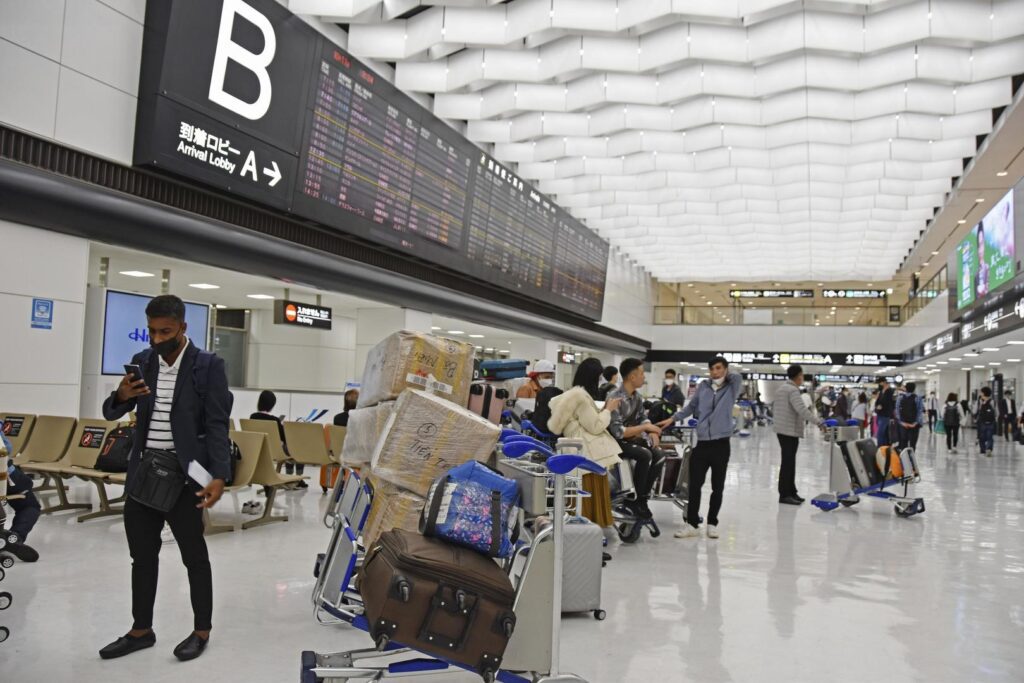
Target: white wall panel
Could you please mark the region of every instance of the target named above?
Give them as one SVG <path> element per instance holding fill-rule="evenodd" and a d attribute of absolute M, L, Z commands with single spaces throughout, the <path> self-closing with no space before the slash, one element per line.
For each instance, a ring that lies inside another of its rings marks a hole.
<path fill-rule="evenodd" d="M 58 64 L 13 43 L 0 39 L 0 115 L 0 122 L 46 137 L 52 137 L 54 133 L 59 73 Z"/>
<path fill-rule="evenodd" d="M 115 88 L 66 68 L 61 69 L 55 136 L 59 141 L 127 165 L 131 165 L 137 99 Z"/>
<path fill-rule="evenodd" d="M 137 94 L 142 46 L 143 28 L 140 23 L 114 10 L 97 0 L 74 0 L 68 3 L 65 20 L 66 26 L 74 29 L 65 31 L 62 46 L 62 62 L 65 66 L 133 95 Z"/>
<path fill-rule="evenodd" d="M 5 39 L 34 52 L 48 59 L 56 61 L 60 58 L 61 40 L 64 20 L 65 0 L 4 0 L 0 5 L 0 38 Z M 4 66 L 4 70 L 8 70 L 8 62 L 0 60 Z M 5 89 L 3 92 L 12 92 Z"/>

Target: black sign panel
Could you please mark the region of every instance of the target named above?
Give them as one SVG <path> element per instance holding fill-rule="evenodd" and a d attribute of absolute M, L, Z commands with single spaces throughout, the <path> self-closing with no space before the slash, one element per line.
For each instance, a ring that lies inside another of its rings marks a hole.
<path fill-rule="evenodd" d="M 662 350 L 648 351 L 647 360 L 651 362 L 706 362 L 719 354 L 731 363 L 788 365 L 792 364 L 809 365 L 850 365 L 868 367 L 877 367 L 900 366 L 904 364 L 903 354 L 873 354 L 830 352 L 779 352 L 757 351 L 696 351 L 682 350 L 678 351 Z"/>
<path fill-rule="evenodd" d="M 106 429 L 102 427 L 90 427 L 88 426 L 83 428 L 78 446 L 84 448 L 89 448 L 98 449 L 102 446 L 106 433 Z"/>
<path fill-rule="evenodd" d="M 6 437 L 15 438 L 19 436 L 24 424 L 25 418 L 20 416 L 12 416 L 5 419 L 0 427 Z"/>
<path fill-rule="evenodd" d="M 822 298 L 868 299 L 884 299 L 887 295 L 886 290 L 867 290 L 845 289 L 841 290 L 829 289 L 822 289 Z"/>
<path fill-rule="evenodd" d="M 136 163 L 162 168 L 281 209 L 595 320 L 602 314 L 609 245 L 565 211 L 383 79 L 272 0 L 167 0 L 148 4 L 135 155 Z"/>
<path fill-rule="evenodd" d="M 814 298 L 814 290 L 788 289 L 768 289 L 740 290 L 730 290 L 730 298 Z"/>
<path fill-rule="evenodd" d="M 290 325 L 315 329 L 328 330 L 332 329 L 332 308 L 284 300 L 274 300 L 274 324 Z"/>

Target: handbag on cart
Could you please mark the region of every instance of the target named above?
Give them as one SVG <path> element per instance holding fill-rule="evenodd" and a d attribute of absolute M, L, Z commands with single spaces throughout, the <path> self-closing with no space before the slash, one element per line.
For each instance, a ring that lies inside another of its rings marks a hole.
<path fill-rule="evenodd" d="M 516 624 L 513 607 L 515 594 L 510 578 L 496 562 L 474 551 L 401 529 L 395 529 L 382 534 L 368 552 L 358 580 L 358 588 L 363 600 L 370 634 L 381 651 L 392 642 L 469 667 L 487 680 L 494 680 Z"/>

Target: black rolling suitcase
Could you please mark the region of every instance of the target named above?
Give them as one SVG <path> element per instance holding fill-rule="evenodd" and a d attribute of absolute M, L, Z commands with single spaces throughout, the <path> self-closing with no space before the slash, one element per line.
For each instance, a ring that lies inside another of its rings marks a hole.
<path fill-rule="evenodd" d="M 393 642 L 470 667 L 488 681 L 494 681 L 516 622 L 513 606 L 515 593 L 508 575 L 494 561 L 472 550 L 403 530 L 395 529 L 382 534 L 369 551 L 359 575 L 359 591 L 363 599 L 370 633 L 380 649 Z"/>

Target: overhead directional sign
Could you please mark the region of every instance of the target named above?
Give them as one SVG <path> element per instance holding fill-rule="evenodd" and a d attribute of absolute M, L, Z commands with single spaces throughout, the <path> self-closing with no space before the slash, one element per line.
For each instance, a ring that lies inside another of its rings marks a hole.
<path fill-rule="evenodd" d="M 864 299 L 884 299 L 887 295 L 886 290 L 868 290 L 846 289 L 841 290 L 829 289 L 822 289 L 822 298 L 840 298 L 853 299 L 857 298 Z"/>
<path fill-rule="evenodd" d="M 743 290 L 735 289 L 730 291 L 730 298 L 814 298 L 814 291 L 801 289 L 763 289 Z"/>
<path fill-rule="evenodd" d="M 848 365 L 868 367 L 893 367 L 903 365 L 905 360 L 902 354 L 875 354 L 832 352 L 815 352 L 729 351 L 651 350 L 646 359 L 651 362 L 706 362 L 719 355 L 725 358 L 728 362 L 746 365 L 785 365 L 796 364 L 812 366 L 817 365 Z"/>

